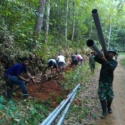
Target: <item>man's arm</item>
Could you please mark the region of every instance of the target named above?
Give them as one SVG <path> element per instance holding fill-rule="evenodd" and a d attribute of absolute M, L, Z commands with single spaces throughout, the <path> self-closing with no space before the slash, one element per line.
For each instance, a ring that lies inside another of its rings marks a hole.
<path fill-rule="evenodd" d="M 117 66 L 118 62 L 117 64 L 117 61 L 113 61 L 109 63 L 107 60 L 106 66 L 108 67 L 108 71 L 111 72 L 113 72 Z"/>
<path fill-rule="evenodd" d="M 102 64 L 106 61 L 102 60 L 106 57 L 100 57 L 97 55 L 95 55 L 94 60 L 99 63 Z"/>
<path fill-rule="evenodd" d="M 21 68 L 22 67 L 18 67 L 17 69 L 17 73 L 16 73 L 18 78 L 26 82 L 29 82 L 31 80 L 29 79 L 24 78 L 21 74 L 22 73 Z M 26 67 L 24 71 L 27 72 L 27 68 Z"/>
<path fill-rule="evenodd" d="M 17 75 L 18 78 L 26 82 L 29 82 L 30 80 L 30 78 L 26 79 L 20 75 Z"/>
<path fill-rule="evenodd" d="M 29 78 L 29 82 L 31 80 L 35 83 L 33 75 L 32 77 L 31 74 L 27 71 L 26 73 Z"/>
<path fill-rule="evenodd" d="M 44 68 L 43 73 L 45 74 L 48 67 L 48 65 Z"/>
<path fill-rule="evenodd" d="M 113 60 L 114 61 L 108 61 L 105 57 L 101 57 L 102 60 L 104 61 L 102 65 L 106 65 L 108 69 L 109 72 L 113 72 L 117 65 L 117 61 Z"/>
<path fill-rule="evenodd" d="M 33 78 L 29 72 L 26 72 L 27 76 L 32 79 Z"/>

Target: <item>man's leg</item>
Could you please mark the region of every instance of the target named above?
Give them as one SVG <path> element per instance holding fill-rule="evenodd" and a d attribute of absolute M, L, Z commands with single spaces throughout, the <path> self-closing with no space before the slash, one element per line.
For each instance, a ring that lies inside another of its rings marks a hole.
<path fill-rule="evenodd" d="M 100 118 L 102 118 L 102 119 L 106 117 L 106 100 L 100 100 L 102 109 L 102 116 L 101 114 Z"/>
<path fill-rule="evenodd" d="M 48 67 L 49 66 L 46 66 L 43 72 L 45 74 Z"/>
<path fill-rule="evenodd" d="M 110 113 L 111 115 L 112 111 L 111 107 L 112 101 L 112 100 L 109 101 L 108 99 L 107 103 L 108 113 Z"/>
<path fill-rule="evenodd" d="M 58 67 L 60 73 L 61 71 L 61 66 L 60 62 L 58 62 Z"/>
<path fill-rule="evenodd" d="M 19 80 L 16 76 L 12 76 L 7 79 L 12 82 L 13 83 L 14 83 L 20 86 L 21 89 L 24 97 L 28 97 L 28 94 L 26 89 L 25 82 L 21 80 Z"/>
<path fill-rule="evenodd" d="M 81 65 L 83 64 L 83 59 L 80 59 Z"/>
<path fill-rule="evenodd" d="M 93 65 L 92 63 L 91 66 L 91 71 L 94 72 Z"/>
<path fill-rule="evenodd" d="M 92 64 L 90 64 L 90 67 L 92 73 Z"/>
<path fill-rule="evenodd" d="M 8 95 L 6 95 L 8 99 L 11 99 L 12 97 L 13 84 L 11 81 L 7 80 L 6 81 L 7 89 L 7 93 L 6 94 Z"/>
<path fill-rule="evenodd" d="M 100 101 L 102 109 L 102 115 L 99 117 L 102 118 L 102 119 L 106 117 L 106 106 L 107 108 L 106 103 L 106 88 L 105 90 L 106 83 L 100 83 L 102 82 L 99 83 L 98 94 Z"/>
<path fill-rule="evenodd" d="M 64 72 L 65 64 L 64 62 L 60 62 L 59 64 L 60 68 L 60 72 Z"/>
<path fill-rule="evenodd" d="M 112 113 L 111 105 L 114 97 L 113 86 L 112 88 L 112 83 L 109 83 L 107 87 L 107 103 L 108 113 L 112 114 L 110 113 Z"/>
<path fill-rule="evenodd" d="M 71 68 L 73 64 L 73 60 L 70 65 Z"/>
<path fill-rule="evenodd" d="M 65 67 L 65 63 L 63 61 L 62 63 L 62 72 L 64 72 Z"/>
<path fill-rule="evenodd" d="M 95 64 L 93 64 L 93 73 L 95 69 Z"/>

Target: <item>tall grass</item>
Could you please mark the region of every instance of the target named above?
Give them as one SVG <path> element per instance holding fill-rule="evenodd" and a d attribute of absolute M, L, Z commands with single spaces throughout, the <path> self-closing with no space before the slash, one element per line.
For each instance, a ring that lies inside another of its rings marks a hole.
<path fill-rule="evenodd" d="M 124 67 L 125 65 L 125 58 L 123 59 L 121 59 L 120 62 Z"/>

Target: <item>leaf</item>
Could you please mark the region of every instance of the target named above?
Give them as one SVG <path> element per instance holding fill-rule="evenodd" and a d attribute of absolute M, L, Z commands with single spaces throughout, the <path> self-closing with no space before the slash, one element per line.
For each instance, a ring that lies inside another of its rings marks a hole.
<path fill-rule="evenodd" d="M 31 111 L 32 114 L 35 115 L 33 114 L 38 113 L 36 109 L 32 108 Z"/>
<path fill-rule="evenodd" d="M 16 111 L 18 109 L 14 106 L 13 105 L 10 109 L 13 111 Z"/>
<path fill-rule="evenodd" d="M 92 116 L 95 120 L 97 118 L 97 114 L 93 113 Z"/>
<path fill-rule="evenodd" d="M 19 119 L 15 119 L 13 120 L 19 122 L 21 120 Z"/>
<path fill-rule="evenodd" d="M 11 99 L 8 103 L 10 105 L 14 105 L 14 103 Z"/>
<path fill-rule="evenodd" d="M 6 121 L 6 119 L 0 119 L 0 123 L 1 125 L 5 123 Z"/>
<path fill-rule="evenodd" d="M 15 113 L 14 116 L 14 118 L 18 118 L 19 117 L 19 113 Z"/>
<path fill-rule="evenodd" d="M 7 109 L 6 112 L 7 116 L 11 116 L 10 109 Z"/>
<path fill-rule="evenodd" d="M 4 109 L 4 105 L 0 104 L 0 110 Z"/>
<path fill-rule="evenodd" d="M 0 103 L 4 103 L 5 101 L 4 97 L 2 96 L 0 96 Z"/>

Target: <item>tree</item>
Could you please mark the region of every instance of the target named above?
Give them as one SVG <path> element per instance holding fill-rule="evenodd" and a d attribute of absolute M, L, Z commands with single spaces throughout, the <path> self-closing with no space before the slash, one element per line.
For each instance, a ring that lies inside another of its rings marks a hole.
<path fill-rule="evenodd" d="M 67 42 L 67 34 L 68 22 L 68 0 L 66 0 L 66 7 L 65 20 L 65 39 L 66 45 L 68 45 Z"/>
<path fill-rule="evenodd" d="M 39 0 L 39 5 L 38 10 L 37 17 L 34 30 L 34 34 L 37 35 L 35 34 L 39 35 L 40 34 L 43 23 L 44 12 L 44 8 L 46 0 Z"/>
<path fill-rule="evenodd" d="M 46 36 L 45 40 L 46 44 L 48 42 L 48 38 L 49 26 L 49 22 L 50 10 L 50 0 L 47 0 L 46 4 L 47 2 L 47 7 L 46 11 L 47 9 L 46 14 L 46 23 L 45 36 Z"/>

